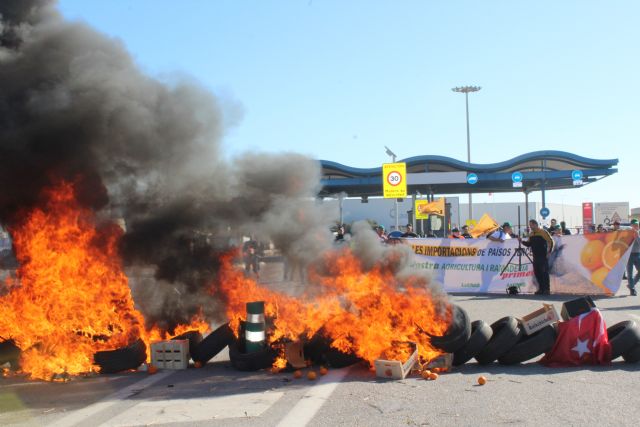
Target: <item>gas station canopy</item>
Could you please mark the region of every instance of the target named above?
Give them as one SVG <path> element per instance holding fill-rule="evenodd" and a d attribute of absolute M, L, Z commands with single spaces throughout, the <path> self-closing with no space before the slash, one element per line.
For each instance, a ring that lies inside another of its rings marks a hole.
<path fill-rule="evenodd" d="M 407 194 L 439 195 L 473 193 L 519 192 L 527 194 L 532 192 L 574 188 L 578 185 L 586 185 L 617 172 L 618 159 L 599 160 L 587 158 L 566 152 L 558 151 L 537 151 L 518 156 L 509 160 L 491 164 L 477 164 L 464 162 L 448 157 L 431 155 L 417 156 L 397 161 L 407 163 Z M 325 160 L 320 160 L 322 171 L 320 197 L 344 193 L 349 197 L 368 197 L 383 196 L 382 178 L 382 167 L 368 168 L 356 168 Z M 515 180 L 521 182 L 521 187 L 514 187 Z"/>

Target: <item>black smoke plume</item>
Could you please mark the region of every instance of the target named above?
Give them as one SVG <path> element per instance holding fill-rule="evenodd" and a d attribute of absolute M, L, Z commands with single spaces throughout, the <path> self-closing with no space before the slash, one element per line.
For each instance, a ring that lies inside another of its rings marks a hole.
<path fill-rule="evenodd" d="M 80 22 L 65 21 L 55 8 L 55 2 L 42 0 L 1 0 L 0 11 L 0 222 L 9 228 L 38 203 L 42 190 L 61 179 L 75 182 L 77 196 L 82 203 L 106 218 L 124 217 L 126 229 L 121 252 L 129 273 L 136 300 L 151 323 L 163 318 L 169 325 L 188 319 L 200 305 L 210 317 L 220 309 L 205 290 L 215 279 L 216 251 L 228 247 L 236 236 L 244 234 L 272 240 L 284 253 L 304 263 L 329 245 L 328 224 L 331 216 L 313 202 L 319 180 L 319 164 L 301 155 L 250 153 L 226 163 L 220 155 L 224 124 L 232 121 L 217 98 L 192 81 L 164 83 L 142 74 L 120 41 L 104 36 Z"/>

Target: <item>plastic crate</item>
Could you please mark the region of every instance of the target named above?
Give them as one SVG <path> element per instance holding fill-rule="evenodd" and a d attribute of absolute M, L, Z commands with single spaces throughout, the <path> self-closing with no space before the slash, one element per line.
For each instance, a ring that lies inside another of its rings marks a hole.
<path fill-rule="evenodd" d="M 151 346 L 151 363 L 156 367 L 160 369 L 187 369 L 189 361 L 189 340 L 169 340 L 152 343 Z"/>

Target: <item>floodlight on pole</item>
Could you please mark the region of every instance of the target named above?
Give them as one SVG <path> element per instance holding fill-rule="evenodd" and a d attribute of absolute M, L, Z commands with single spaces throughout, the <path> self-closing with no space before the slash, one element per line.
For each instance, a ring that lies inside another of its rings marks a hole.
<path fill-rule="evenodd" d="M 396 197 L 394 204 L 395 202 L 395 212 L 396 230 L 400 229 L 399 228 L 398 207 L 398 202 Z M 395 163 L 396 161 L 396 154 L 390 149 L 386 146 L 384 146 L 385 150 L 385 153 L 391 157 L 392 158 L 392 162 Z"/>
<path fill-rule="evenodd" d="M 471 92 L 476 92 L 482 89 L 480 86 L 464 86 L 452 88 L 452 91 L 465 94 L 466 114 L 466 120 L 467 142 L 467 162 L 470 163 L 471 162 L 470 151 L 470 141 L 469 118 L 469 113 L 468 94 Z M 472 202 L 472 194 L 468 192 L 469 208 L 469 220 L 473 219 Z"/>

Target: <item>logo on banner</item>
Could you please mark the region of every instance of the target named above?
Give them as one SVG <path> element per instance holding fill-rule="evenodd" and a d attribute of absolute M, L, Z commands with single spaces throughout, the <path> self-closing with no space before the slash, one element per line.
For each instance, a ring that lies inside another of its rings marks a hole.
<path fill-rule="evenodd" d="M 469 173 L 467 176 L 467 183 L 473 185 L 477 183 L 478 181 L 478 175 L 474 173 Z"/>
<path fill-rule="evenodd" d="M 406 173 L 406 163 L 390 163 L 386 164 L 383 164 L 383 184 L 384 198 L 403 198 L 407 196 Z"/>

